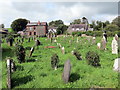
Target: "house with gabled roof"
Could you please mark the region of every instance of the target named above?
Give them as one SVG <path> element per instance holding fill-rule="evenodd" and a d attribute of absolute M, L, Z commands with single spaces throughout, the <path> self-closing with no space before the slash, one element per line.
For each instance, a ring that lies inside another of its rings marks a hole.
<path fill-rule="evenodd" d="M 28 24 L 26 26 L 25 30 L 23 31 L 24 33 L 24 35 L 31 36 L 46 36 L 46 35 L 48 31 L 48 26 L 47 22 L 43 22 L 37 21 L 39 22 L 28 22 Z"/>

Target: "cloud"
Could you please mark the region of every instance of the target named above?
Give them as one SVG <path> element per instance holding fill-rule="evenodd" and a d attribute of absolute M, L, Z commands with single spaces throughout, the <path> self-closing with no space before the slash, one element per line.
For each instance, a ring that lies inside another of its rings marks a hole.
<path fill-rule="evenodd" d="M 12 22 L 14 20 L 18 18 L 25 18 L 31 21 L 36 21 L 40 20 L 41 21 L 45 21 L 49 22 L 53 20 L 61 19 L 66 23 L 64 24 L 68 24 L 75 19 L 82 18 L 84 16 L 88 18 L 89 22 L 93 20 L 100 20 L 104 21 L 106 20 L 110 20 L 110 21 L 116 17 L 118 12 L 118 3 L 116 2 L 33 2 L 15 2 L 7 1 L 9 2 L 4 2 L 0 3 L 0 23 L 4 23 L 6 27 L 10 27 L 10 25 Z"/>

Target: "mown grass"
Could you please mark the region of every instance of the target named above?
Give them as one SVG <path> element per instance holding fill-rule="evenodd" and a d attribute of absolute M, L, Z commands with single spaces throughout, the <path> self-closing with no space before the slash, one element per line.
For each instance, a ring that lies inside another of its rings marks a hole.
<path fill-rule="evenodd" d="M 8 32 L 14 32 L 12 28 L 7 28 L 8 30 Z"/>
<path fill-rule="evenodd" d="M 118 86 L 118 73 L 114 71 L 113 72 L 113 67 L 114 61 L 117 57 L 117 55 L 112 55 L 111 50 L 112 50 L 111 47 L 112 37 L 109 37 L 108 40 L 107 45 L 107 49 L 106 51 L 98 50 L 96 45 L 90 45 L 90 43 L 85 39 L 87 38 L 79 37 L 79 43 L 76 43 L 77 37 L 74 37 L 74 40 L 71 45 L 71 43 L 69 43 L 69 40 L 72 40 L 72 37 L 66 37 L 68 38 L 60 37 L 57 40 L 57 42 L 61 43 L 61 45 L 65 47 L 66 54 L 62 54 L 60 49 L 57 45 L 56 43 L 50 43 L 50 40 L 46 40 L 47 38 L 43 37 L 45 38 L 38 38 L 42 43 L 42 45 L 38 47 L 36 47 L 34 52 L 31 58 L 28 57 L 30 50 L 30 48 L 36 43 L 32 40 L 31 42 L 27 42 L 27 39 L 23 44 L 23 45 L 26 49 L 26 61 L 30 61 L 20 64 L 17 61 L 15 53 L 15 46 L 10 47 L 5 43 L 2 44 L 2 50 L 3 48 L 2 57 L 2 61 L 0 61 L 1 64 L 2 62 L 2 88 L 6 88 L 7 73 L 6 64 L 5 58 L 9 56 L 9 57 L 13 58 L 16 63 L 17 69 L 12 75 L 13 88 L 89 88 L 93 87 L 112 88 L 117 88 Z M 94 51 L 98 53 L 100 57 L 100 59 L 101 67 L 98 67 L 96 68 L 87 64 L 85 57 L 88 51 Z M 63 83 L 62 78 L 62 74 L 64 66 L 64 62 L 69 59 L 70 59 L 72 66 L 70 80 L 70 82 L 66 84 Z M 53 70 L 51 67 L 51 56 L 56 52 L 59 57 L 60 63 L 59 61 L 59 66 L 57 70 Z M 76 57 L 71 54 L 71 51 L 75 48 L 81 53 L 83 60 L 81 61 L 77 60 Z M 56 46 L 56 48 L 50 48 L 52 49 L 44 48 L 46 46 Z M 101 41 L 101 37 L 97 37 L 97 41 L 95 42 L 99 42 Z"/>

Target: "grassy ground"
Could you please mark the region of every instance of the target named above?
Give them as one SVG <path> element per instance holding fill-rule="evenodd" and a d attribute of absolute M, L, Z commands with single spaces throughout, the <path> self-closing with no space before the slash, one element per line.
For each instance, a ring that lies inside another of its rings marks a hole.
<path fill-rule="evenodd" d="M 79 37 L 79 43 L 76 43 L 77 37 L 75 37 L 71 45 L 69 42 L 70 39 L 71 41 L 72 37 L 66 37 L 68 38 L 60 37 L 57 40 L 57 42 L 61 43 L 61 45 L 65 47 L 66 54 L 62 55 L 61 51 L 59 47 L 58 48 L 56 43 L 50 43 L 50 40 L 46 40 L 46 38 L 39 38 L 43 45 L 42 45 L 37 48 L 35 48 L 35 50 L 31 58 L 28 57 L 30 50 L 30 48 L 36 43 L 33 41 L 29 42 L 25 41 L 23 44 L 26 49 L 26 61 L 30 61 L 25 63 L 20 64 L 18 63 L 14 52 L 15 52 L 15 46 L 10 47 L 5 43 L 2 44 L 3 51 L 2 52 L 2 61 L 0 61 L 1 64 L 2 62 L 2 87 L 5 88 L 6 88 L 6 82 L 7 72 L 5 58 L 9 56 L 9 57 L 13 58 L 16 63 L 17 67 L 17 71 L 12 74 L 13 86 L 13 88 L 86 88 L 97 87 L 114 88 L 118 87 L 118 73 L 114 71 L 113 72 L 113 67 L 114 61 L 117 57 L 117 55 L 112 55 L 111 50 L 111 44 L 112 38 L 110 37 L 108 38 L 107 49 L 106 51 L 98 50 L 96 45 L 90 45 L 90 43 L 85 39 L 87 38 Z M 87 64 L 85 57 L 88 51 L 94 51 L 98 53 L 100 57 L 100 59 L 101 67 L 96 68 Z M 62 80 L 62 74 L 64 66 L 64 62 L 69 59 L 70 59 L 72 66 L 71 72 L 70 81 L 68 84 L 64 84 Z M 51 67 L 51 57 L 54 53 L 58 53 L 56 54 L 58 55 L 60 60 L 58 69 L 57 70 L 53 70 Z M 83 60 L 81 61 L 77 60 L 76 57 L 71 54 L 71 52 L 74 48 L 78 48 L 77 49 L 81 54 L 83 58 Z M 56 46 L 56 48 L 50 48 L 52 49 L 44 48 L 46 46 Z M 100 42 L 101 38 L 99 37 L 97 37 L 97 42 Z"/>
<path fill-rule="evenodd" d="M 8 32 L 13 32 L 12 28 L 7 28 L 8 30 Z"/>

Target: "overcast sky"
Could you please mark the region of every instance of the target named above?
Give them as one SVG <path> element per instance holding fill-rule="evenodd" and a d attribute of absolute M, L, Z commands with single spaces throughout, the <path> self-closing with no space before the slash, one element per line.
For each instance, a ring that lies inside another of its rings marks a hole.
<path fill-rule="evenodd" d="M 116 17 L 118 16 L 118 2 L 75 2 L 77 1 L 73 2 L 74 1 L 70 2 L 42 2 L 38 1 L 36 2 L 33 0 L 32 0 L 29 2 L 25 2 L 21 0 L 20 2 L 16 2 L 13 0 L 6 1 L 8 2 L 0 2 L 0 23 L 4 23 L 5 27 L 9 27 L 13 20 L 20 18 L 24 18 L 29 20 L 32 21 L 40 21 L 49 22 L 53 20 L 57 20 L 59 19 L 63 20 L 66 25 L 67 25 L 75 19 L 83 18 L 81 17 L 86 17 L 90 23 L 93 20 L 99 20 L 104 21 L 108 20 L 111 21 Z M 107 1 L 111 1 L 113 0 L 109 0 Z"/>

